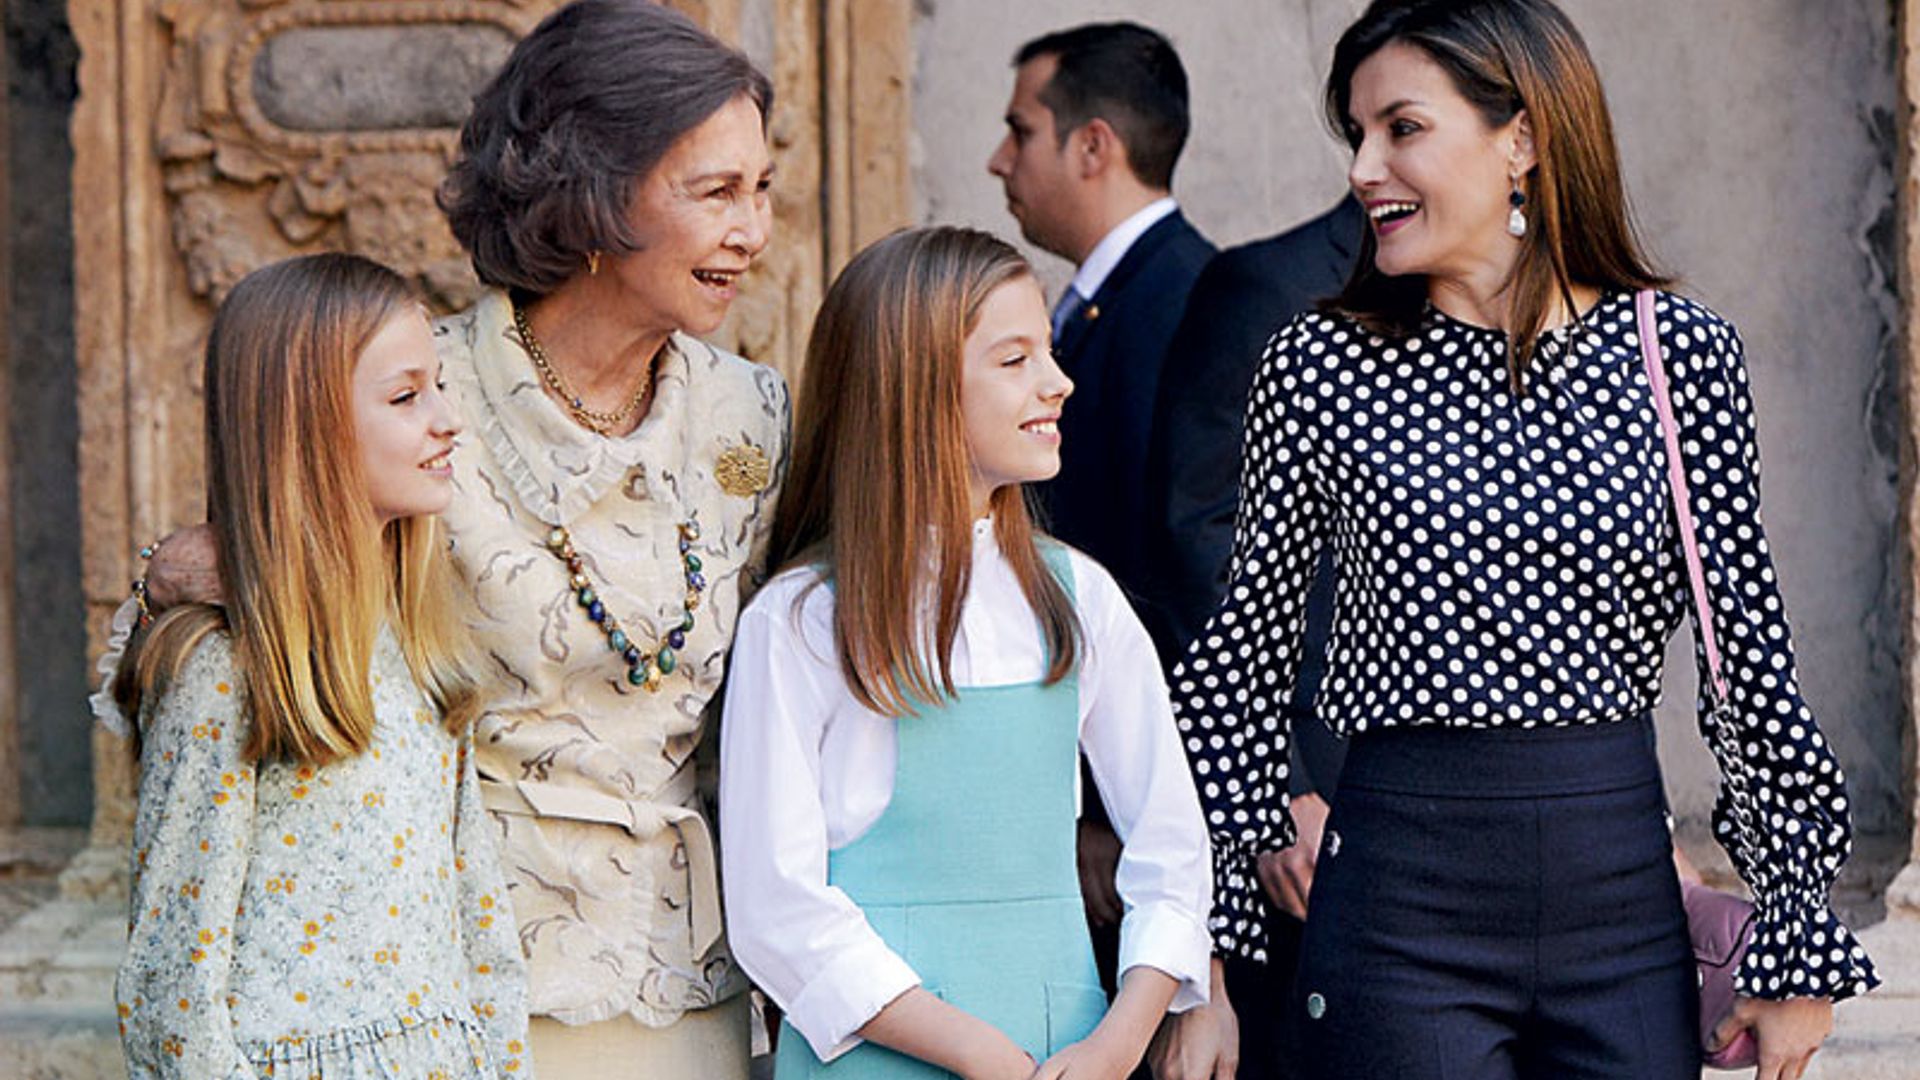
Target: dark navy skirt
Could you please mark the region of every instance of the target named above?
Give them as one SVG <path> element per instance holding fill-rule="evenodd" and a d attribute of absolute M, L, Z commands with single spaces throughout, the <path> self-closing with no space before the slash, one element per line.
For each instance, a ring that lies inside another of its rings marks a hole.
<path fill-rule="evenodd" d="M 1649 716 L 1623 722 L 1567 728 L 1467 730 L 1426 727 L 1366 733 L 1353 739 L 1320 852 L 1291 1006 L 1302 1037 L 1301 1074 L 1312 1078 L 1423 1080 L 1698 1080 L 1697 993 Z"/>

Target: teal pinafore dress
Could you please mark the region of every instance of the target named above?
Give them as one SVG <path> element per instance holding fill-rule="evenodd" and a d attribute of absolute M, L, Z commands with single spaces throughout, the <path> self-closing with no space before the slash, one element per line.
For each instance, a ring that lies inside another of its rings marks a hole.
<path fill-rule="evenodd" d="M 887 810 L 863 836 L 829 855 L 828 880 L 855 901 L 880 937 L 920 975 L 923 989 L 994 1025 L 1039 1061 L 1090 1034 L 1108 1006 L 1095 967 L 1075 865 L 1075 838 L 1079 700 L 1075 674 L 1056 682 L 959 689 L 957 697 L 898 721 L 895 786 Z M 868 1041 L 824 1065 L 797 1031 L 783 1025 L 776 1058 L 775 1080 L 919 1080 L 952 1076 L 944 1070 Z M 1073 580 L 1066 550 L 1051 542 L 1042 546 L 1047 563 L 1072 596 Z"/>

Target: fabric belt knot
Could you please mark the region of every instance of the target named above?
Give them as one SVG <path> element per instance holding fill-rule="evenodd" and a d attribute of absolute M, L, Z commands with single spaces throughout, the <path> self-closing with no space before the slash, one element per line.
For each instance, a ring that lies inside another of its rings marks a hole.
<path fill-rule="evenodd" d="M 694 960 L 704 959 L 721 936 L 722 916 L 717 890 L 717 859 L 711 830 L 698 808 L 694 771 L 690 764 L 681 768 L 649 799 L 628 799 L 603 792 L 536 781 L 503 781 L 481 778 L 481 792 L 485 808 L 500 813 L 605 824 L 620 827 L 639 841 L 650 840 L 668 828 L 676 831 L 689 862 L 689 903 Z"/>

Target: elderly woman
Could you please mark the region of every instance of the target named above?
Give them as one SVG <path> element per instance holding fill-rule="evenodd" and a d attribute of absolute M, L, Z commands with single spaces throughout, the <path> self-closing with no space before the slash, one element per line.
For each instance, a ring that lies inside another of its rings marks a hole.
<path fill-rule="evenodd" d="M 446 379 L 468 418 L 472 441 L 455 458 L 456 499 L 445 516 L 475 602 L 473 624 L 486 654 L 486 706 L 475 734 L 487 807 L 494 812 L 530 975 L 533 1056 L 543 1077 L 602 1075 L 609 1059 L 638 1076 L 717 1078 L 746 1075 L 748 1052 L 746 988 L 722 942 L 712 837 L 695 788 L 693 759 L 708 701 L 719 686 L 741 596 L 756 575 L 790 423 L 787 389 L 778 375 L 697 340 L 719 327 L 749 266 L 768 241 L 770 162 L 765 133 L 772 86 L 750 62 L 669 9 L 641 0 L 577 0 L 540 23 L 476 100 L 440 202 L 482 281 L 495 291 L 436 327 Z"/>
<path fill-rule="evenodd" d="M 737 609 L 757 575 L 789 432 L 789 393 L 779 375 L 696 339 L 717 329 L 768 234 L 771 166 L 765 131 L 772 86 L 748 60 L 671 10 L 643 0 L 577 0 L 542 21 L 477 98 L 440 201 L 488 292 L 477 305 L 436 325 L 442 372 L 470 433 L 453 458 L 455 495 L 446 515 L 485 665 L 476 746 L 485 804 L 492 811 L 529 973 L 532 1057 L 542 1077 L 604 1076 L 608 1060 L 635 1076 L 745 1078 L 749 1054 L 747 990 L 723 943 L 712 834 L 696 791 L 694 757 L 708 703 L 720 685 Z M 161 594 L 214 593 L 203 543 L 173 544 L 153 569 Z"/>

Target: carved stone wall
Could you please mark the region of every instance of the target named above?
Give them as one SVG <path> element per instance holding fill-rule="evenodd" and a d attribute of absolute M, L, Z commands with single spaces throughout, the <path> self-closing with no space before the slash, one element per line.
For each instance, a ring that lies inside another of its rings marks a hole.
<path fill-rule="evenodd" d="M 26 105 L 17 91 L 0 100 L 0 325 L 0 551 L 0 886 L 0 968 L 0 1080 L 98 1078 L 120 1070 L 110 987 L 125 935 L 124 872 L 132 806 L 132 762 L 121 740 L 88 725 L 80 701 L 82 634 L 59 621 L 84 605 L 59 594 L 60 583 L 84 593 L 87 644 L 95 654 L 136 570 L 134 552 L 147 538 L 202 517 L 199 356 L 214 304 L 248 270 L 292 253 L 337 248 L 371 254 L 414 276 L 439 307 L 463 304 L 476 289 L 431 200 L 470 94 L 512 43 L 560 0 L 65 0 L 65 21 L 55 0 L 0 0 L 10 50 L 27 25 L 49 27 L 64 84 Z M 717 341 L 794 375 L 826 277 L 855 243 L 907 222 L 905 174 L 885 163 L 908 144 L 904 101 L 860 98 L 905 85 L 907 0 L 669 0 L 728 40 L 742 41 L 775 79 L 778 104 L 769 122 L 777 165 L 775 235 Z M 93 776 L 89 843 L 59 877 L 59 897 L 19 914 L 53 889 L 37 879 L 30 894 L 8 875 L 59 864 L 73 847 L 69 834 L 21 839 L 12 829 L 22 808 L 87 821 L 87 751 Z M 42 443 L 78 453 L 78 499 L 72 464 L 45 467 Z M 56 750 L 76 775 L 42 768 Z M 50 421 L 40 414 L 45 399 L 67 411 Z M 28 119 L 34 138 L 5 142 Z M 49 513 L 47 492 L 60 493 L 64 512 Z M 70 86 L 78 44 L 79 98 Z"/>
<path fill-rule="evenodd" d="M 174 245 L 180 251 L 192 295 L 217 301 L 240 277 L 260 265 L 301 252 L 325 248 L 367 254 L 420 281 L 440 306 L 462 307 L 477 293 L 465 260 L 432 203 L 432 189 L 451 157 L 464 104 L 504 59 L 512 44 L 551 5 L 483 0 L 339 0 L 327 3 L 247 0 L 160 0 L 153 12 L 169 53 L 154 122 Z"/>

